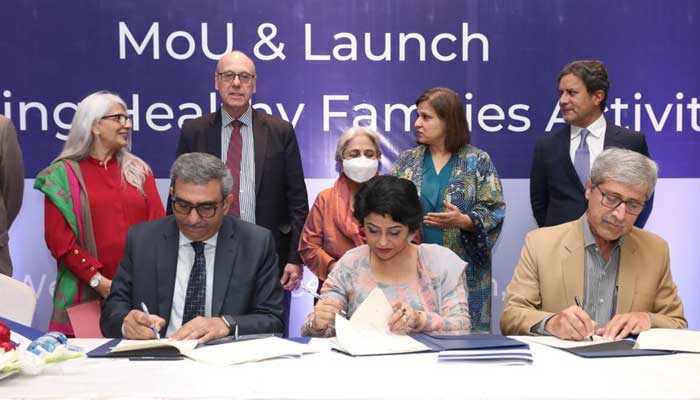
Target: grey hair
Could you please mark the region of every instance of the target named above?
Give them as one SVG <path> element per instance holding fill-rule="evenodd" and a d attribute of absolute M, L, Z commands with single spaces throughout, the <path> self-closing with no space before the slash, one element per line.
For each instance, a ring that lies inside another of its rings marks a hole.
<path fill-rule="evenodd" d="M 635 187 L 646 189 L 646 199 L 648 200 L 654 192 L 658 174 L 658 166 L 656 162 L 649 158 L 637 152 L 628 149 L 616 148 L 610 148 L 603 151 L 595 160 L 590 173 L 591 185 L 599 185 L 611 180 Z"/>
<path fill-rule="evenodd" d="M 67 139 L 61 152 L 52 163 L 65 159 L 79 161 L 88 156 L 95 142 L 95 136 L 91 129 L 116 105 L 121 105 L 124 109 L 128 110 L 126 103 L 116 94 L 106 91 L 98 91 L 87 96 L 79 103 L 71 124 Z M 146 195 L 143 187 L 147 174 L 151 172 L 150 167 L 140 158 L 130 153 L 132 136 L 130 130 L 127 147 L 119 150 L 115 153 L 115 157 L 120 165 L 123 179 L 137 189 L 141 194 Z"/>
<path fill-rule="evenodd" d="M 377 158 L 380 159 L 381 157 L 380 140 L 378 134 L 372 129 L 365 127 L 351 127 L 344 131 L 339 138 L 337 144 L 335 155 L 336 162 L 341 163 L 343 159 L 343 154 L 346 149 L 349 142 L 355 137 L 359 135 L 366 135 L 372 142 L 375 148 L 377 154 Z"/>
<path fill-rule="evenodd" d="M 171 187 L 174 191 L 176 180 L 183 182 L 198 185 L 204 185 L 215 179 L 221 180 L 221 185 L 222 197 L 226 197 L 231 193 L 233 184 L 233 179 L 229 170 L 223 162 L 218 158 L 206 153 L 194 152 L 180 155 L 175 161 L 170 171 Z"/>

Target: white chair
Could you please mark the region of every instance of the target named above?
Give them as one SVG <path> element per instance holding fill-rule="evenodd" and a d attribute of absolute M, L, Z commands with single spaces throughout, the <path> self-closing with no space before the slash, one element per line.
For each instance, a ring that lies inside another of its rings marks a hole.
<path fill-rule="evenodd" d="M 37 302 L 36 295 L 33 289 L 22 282 L 2 274 L 0 274 L 0 317 L 2 317 L 27 326 L 31 326 Z"/>

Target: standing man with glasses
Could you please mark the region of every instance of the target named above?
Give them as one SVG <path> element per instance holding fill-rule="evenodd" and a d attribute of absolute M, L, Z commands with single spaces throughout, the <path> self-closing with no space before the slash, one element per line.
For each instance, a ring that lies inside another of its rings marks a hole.
<path fill-rule="evenodd" d="M 650 157 L 644 134 L 612 124 L 603 115 L 607 102 L 610 84 L 605 66 L 602 62 L 584 60 L 571 62 L 563 68 L 558 79 L 559 106 L 561 114 L 567 125 L 554 133 L 541 136 L 536 142 L 530 177 L 530 198 L 533 215 L 539 227 L 556 225 L 574 220 L 580 217 L 586 209 L 586 200 L 584 196 L 584 186 L 592 165 L 597 157 L 604 149 L 615 147 L 630 149 Z M 653 197 L 646 202 L 645 208 L 636 221 L 635 226 L 643 228 L 651 212 L 653 201 Z"/>
<path fill-rule="evenodd" d="M 613 148 L 604 151 L 596 158 L 586 183 L 585 197 L 588 203 L 588 211 L 578 220 L 552 227 L 536 229 L 528 234 L 511 282 L 508 287 L 501 323 L 501 333 L 505 335 L 552 335 L 563 339 L 582 340 L 593 334 L 618 339 L 652 328 L 687 328 L 680 297 L 671 276 L 668 243 L 661 237 L 633 226 L 654 191 L 658 170 L 656 163 L 647 157 L 630 150 Z"/>
<path fill-rule="evenodd" d="M 256 111 L 251 107 L 250 100 L 256 89 L 256 69 L 252 60 L 241 51 L 234 51 L 223 56 L 218 62 L 214 76 L 214 85 L 220 95 L 222 103 L 219 111 L 183 123 L 176 155 L 192 152 L 206 152 L 222 159 L 232 173 L 233 179 L 232 203 L 229 214 L 242 220 L 260 225 L 272 231 L 279 259 L 280 282 L 285 290 L 292 291 L 300 286 L 303 276 L 302 260 L 297 250 L 300 235 L 308 213 L 308 200 L 298 144 L 292 125 L 277 117 Z M 288 322 L 290 295 L 285 293 L 285 322 Z"/>
<path fill-rule="evenodd" d="M 129 231 L 123 260 L 112 283 L 112 288 L 104 306 L 100 325 L 104 336 L 134 339 L 151 339 L 155 337 L 153 327 L 163 336 L 179 339 L 197 339 L 203 342 L 234 334 L 283 333 L 282 304 L 283 292 L 278 280 L 277 256 L 272 235 L 268 230 L 227 215 L 234 197 L 231 191 L 231 174 L 223 162 L 216 157 L 203 153 L 190 153 L 178 157 L 172 168 L 170 194 L 174 214 L 136 226 Z"/>

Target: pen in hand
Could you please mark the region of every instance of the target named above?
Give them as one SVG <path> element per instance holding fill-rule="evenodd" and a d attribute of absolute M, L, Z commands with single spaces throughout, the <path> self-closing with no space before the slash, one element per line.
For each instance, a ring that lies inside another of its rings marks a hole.
<path fill-rule="evenodd" d="M 308 288 L 307 287 L 302 285 L 301 288 L 313 297 L 318 300 L 323 300 L 323 298 L 319 295 Z M 344 311 L 346 310 L 340 310 L 340 314 L 345 317 L 347 318 L 347 313 Z"/>
<path fill-rule="evenodd" d="M 150 322 L 151 316 L 147 307 L 144 302 L 141 302 L 141 306 L 142 310 L 146 315 Z M 154 323 L 151 327 L 151 328 L 155 335 L 158 340 L 160 340 L 161 339 L 158 331 L 155 326 L 155 324 Z"/>
<path fill-rule="evenodd" d="M 582 304 L 578 296 L 575 296 L 575 303 L 579 308 L 583 309 Z M 588 336 L 588 339 L 591 341 L 593 341 L 593 337 L 592 336 Z"/>

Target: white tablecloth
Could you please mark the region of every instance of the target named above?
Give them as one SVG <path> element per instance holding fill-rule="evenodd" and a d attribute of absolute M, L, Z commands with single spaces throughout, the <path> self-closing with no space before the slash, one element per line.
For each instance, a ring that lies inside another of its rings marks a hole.
<path fill-rule="evenodd" d="M 700 354 L 679 354 L 663 356 L 597 359 L 583 359 L 563 351 L 536 344 L 530 344 L 535 362 L 530 366 L 491 366 L 475 363 L 438 363 L 436 353 L 354 358 L 328 351 L 293 359 L 279 359 L 222 368 L 209 366 L 189 360 L 173 361 L 131 361 L 123 359 L 85 359 L 73 360 L 54 366 L 38 376 L 19 375 L 0 381 L 0 398 L 79 398 L 83 399 L 162 398 L 306 399 L 583 399 L 700 399 Z M 88 347 L 98 344 L 95 340 L 75 340 L 76 344 Z"/>

